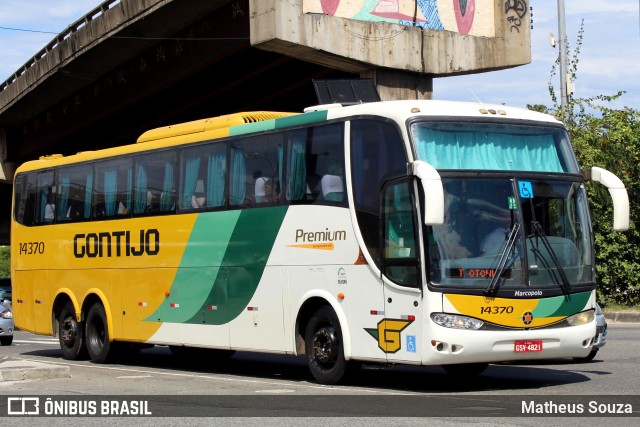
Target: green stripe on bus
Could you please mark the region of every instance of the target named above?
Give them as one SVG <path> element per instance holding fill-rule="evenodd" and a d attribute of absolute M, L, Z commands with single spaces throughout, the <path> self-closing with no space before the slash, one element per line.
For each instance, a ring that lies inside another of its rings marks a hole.
<path fill-rule="evenodd" d="M 222 325 L 236 318 L 247 306 L 258 286 L 278 233 L 287 211 L 286 206 L 260 209 L 252 209 L 200 214 L 196 221 L 179 267 L 167 298 L 147 321 Z"/>
<path fill-rule="evenodd" d="M 286 117 L 275 119 L 275 128 L 278 129 L 286 127 L 293 126 L 301 125 L 323 121 L 327 121 L 328 111 L 326 110 L 320 110 L 322 111 L 317 111 L 303 114 Z"/>
<path fill-rule="evenodd" d="M 235 126 L 229 127 L 229 136 L 235 136 L 254 133 L 275 129 L 275 120 L 268 120 Z"/>
<path fill-rule="evenodd" d="M 239 218 L 241 212 L 240 210 L 200 214 L 196 220 L 182 257 L 180 265 L 166 299 L 154 314 L 145 320 L 150 321 L 158 321 L 180 323 L 185 322 L 193 317 L 209 294 L 220 270 L 218 266 L 222 265 L 228 245 Z M 179 307 L 170 307 L 174 303 L 179 303 Z"/>
<path fill-rule="evenodd" d="M 569 316 L 581 311 L 584 309 L 591 295 L 591 291 L 583 292 L 582 293 L 572 294 L 567 297 L 561 296 L 541 299 L 537 307 L 533 310 L 532 314 L 537 318 Z"/>
<path fill-rule="evenodd" d="M 287 211 L 287 207 L 276 207 L 261 209 L 250 209 L 242 211 L 232 235 L 222 263 L 222 267 L 206 300 L 201 304 L 200 312 L 187 321 L 188 323 L 221 325 L 229 322 L 236 318 L 244 310 L 255 293 L 260 281 L 277 236 Z"/>
<path fill-rule="evenodd" d="M 256 133 L 264 131 L 283 128 L 293 126 L 303 125 L 317 122 L 326 121 L 328 113 L 326 110 L 318 111 L 270 120 L 229 127 L 229 136 L 235 136 Z"/>

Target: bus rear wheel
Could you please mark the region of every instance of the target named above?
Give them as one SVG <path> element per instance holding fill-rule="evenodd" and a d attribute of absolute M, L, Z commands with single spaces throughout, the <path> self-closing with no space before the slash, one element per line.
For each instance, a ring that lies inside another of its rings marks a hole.
<path fill-rule="evenodd" d="M 347 363 L 344 356 L 341 328 L 336 314 L 330 307 L 324 306 L 317 310 L 312 317 L 307 325 L 305 333 L 306 356 L 308 365 L 312 375 L 319 383 L 329 385 L 338 383 L 346 373 Z"/>
<path fill-rule="evenodd" d="M 88 311 L 86 322 L 86 346 L 91 360 L 96 363 L 106 363 L 112 354 L 112 344 L 109 340 L 108 325 L 105 310 L 101 303 L 95 303 Z"/>
<path fill-rule="evenodd" d="M 58 333 L 60 345 L 64 359 L 71 360 L 76 360 L 86 355 L 86 350 L 82 324 L 77 321 L 73 304 L 69 302 L 67 302 L 60 313 L 58 325 Z"/>

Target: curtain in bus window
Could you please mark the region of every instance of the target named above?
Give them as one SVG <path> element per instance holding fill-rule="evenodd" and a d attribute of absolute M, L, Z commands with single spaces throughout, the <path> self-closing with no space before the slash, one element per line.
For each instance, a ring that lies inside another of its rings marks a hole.
<path fill-rule="evenodd" d="M 291 134 L 292 139 L 291 150 L 289 160 L 289 182 L 287 194 L 287 198 L 290 200 L 302 200 L 306 193 L 306 185 L 307 177 L 305 151 L 306 136 L 303 132 L 299 134 Z"/>
<path fill-rule="evenodd" d="M 162 192 L 160 198 L 160 211 L 164 212 L 171 211 L 174 209 L 172 198 L 173 187 L 174 179 L 174 168 L 172 163 L 167 162 L 165 165 L 165 171 L 163 183 L 163 187 Z"/>
<path fill-rule="evenodd" d="M 49 189 L 47 188 L 42 188 L 40 194 L 40 199 L 39 222 L 43 223 L 53 218 L 47 218 L 47 206 L 49 198 Z"/>
<path fill-rule="evenodd" d="M 92 190 L 93 174 L 89 174 L 86 178 L 86 189 L 84 205 L 84 219 L 88 219 L 91 215 L 92 199 Z"/>
<path fill-rule="evenodd" d="M 232 161 L 230 193 L 230 204 L 235 205 L 239 205 L 244 202 L 246 189 L 246 168 L 244 155 L 242 150 L 236 148 L 232 148 Z"/>
<path fill-rule="evenodd" d="M 485 132 L 475 132 L 441 131 L 422 127 L 415 127 L 416 143 L 419 157 L 425 160 L 438 169 L 471 169 L 494 170 L 523 170 L 557 172 L 562 172 L 562 168 L 552 135 L 526 135 Z"/>
<path fill-rule="evenodd" d="M 206 207 L 218 207 L 224 205 L 225 179 L 225 171 L 226 153 L 220 154 L 212 154 L 209 156 L 208 167 L 208 181 L 206 199 Z"/>
<path fill-rule="evenodd" d="M 14 211 L 13 213 L 16 221 L 21 224 L 25 224 L 24 219 L 25 219 L 24 212 L 25 205 L 26 201 L 26 193 L 25 189 L 26 185 L 26 176 L 22 174 L 15 176 L 14 181 L 13 189 L 14 193 L 14 202 L 13 200 Z"/>
<path fill-rule="evenodd" d="M 57 203 L 58 203 L 57 220 L 67 220 L 67 213 L 69 206 L 70 180 L 69 176 L 60 176 L 60 192 Z"/>
<path fill-rule="evenodd" d="M 187 158 L 186 165 L 184 184 L 182 204 L 181 209 L 187 209 L 191 208 L 191 202 L 195 191 L 200 169 L 200 162 L 201 160 L 199 156 L 188 159 Z"/>
<path fill-rule="evenodd" d="M 105 214 L 108 216 L 114 216 L 116 209 L 117 182 L 117 171 L 114 169 L 104 171 L 104 186 L 105 210 Z"/>
<path fill-rule="evenodd" d="M 281 144 L 279 145 L 278 146 L 278 166 L 279 182 L 281 186 L 283 182 L 283 172 L 284 152 L 284 148 Z"/>
<path fill-rule="evenodd" d="M 21 212 L 22 212 L 23 224 L 28 225 L 33 225 L 36 219 L 35 214 L 37 191 L 37 173 L 31 173 L 26 176 L 23 190 L 24 194 L 22 201 Z"/>
<path fill-rule="evenodd" d="M 139 165 L 137 174 L 136 179 L 136 184 L 134 198 L 135 202 L 134 207 L 134 213 L 144 213 L 147 203 L 147 192 L 148 188 L 147 181 L 147 174 L 145 170 L 143 165 Z"/>
<path fill-rule="evenodd" d="M 131 206 L 132 202 L 131 197 L 130 190 L 132 186 L 133 171 L 130 165 L 127 171 L 127 181 L 126 190 L 125 196 L 126 196 L 124 204 L 125 206 L 124 214 L 130 213 L 131 211 Z M 122 214 L 122 211 L 117 213 Z"/>

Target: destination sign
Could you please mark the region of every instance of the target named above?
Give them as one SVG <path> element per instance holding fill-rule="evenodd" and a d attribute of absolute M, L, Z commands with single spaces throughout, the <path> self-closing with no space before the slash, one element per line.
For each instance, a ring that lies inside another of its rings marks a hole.
<path fill-rule="evenodd" d="M 450 268 L 445 271 L 446 278 L 476 279 L 492 279 L 496 273 L 496 269 L 492 268 Z M 507 269 L 503 271 L 502 277 L 507 278 L 511 277 L 511 269 Z"/>

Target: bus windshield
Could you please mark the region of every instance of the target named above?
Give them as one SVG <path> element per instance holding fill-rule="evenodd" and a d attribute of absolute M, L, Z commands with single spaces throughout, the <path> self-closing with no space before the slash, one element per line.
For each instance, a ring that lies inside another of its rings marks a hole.
<path fill-rule="evenodd" d="M 590 284 L 594 282 L 592 240 L 585 193 L 566 131 L 560 127 L 506 123 L 421 121 L 411 124 L 411 134 L 418 157 L 436 167 L 442 175 L 445 195 L 445 221 L 443 225 L 431 227 L 425 235 L 429 259 L 429 281 L 436 286 L 481 289 L 488 293 L 501 289 L 509 289 L 533 286 L 540 288 L 558 288 L 567 294 L 575 284 Z"/>
<path fill-rule="evenodd" d="M 444 225 L 431 227 L 426 236 L 429 253 L 429 277 L 432 284 L 448 287 L 471 287 L 489 290 L 516 288 L 524 286 L 553 287 L 568 291 L 571 285 L 593 283 L 593 258 L 585 192 L 582 183 L 567 180 L 496 178 L 456 178 L 443 178 L 446 211 Z"/>

